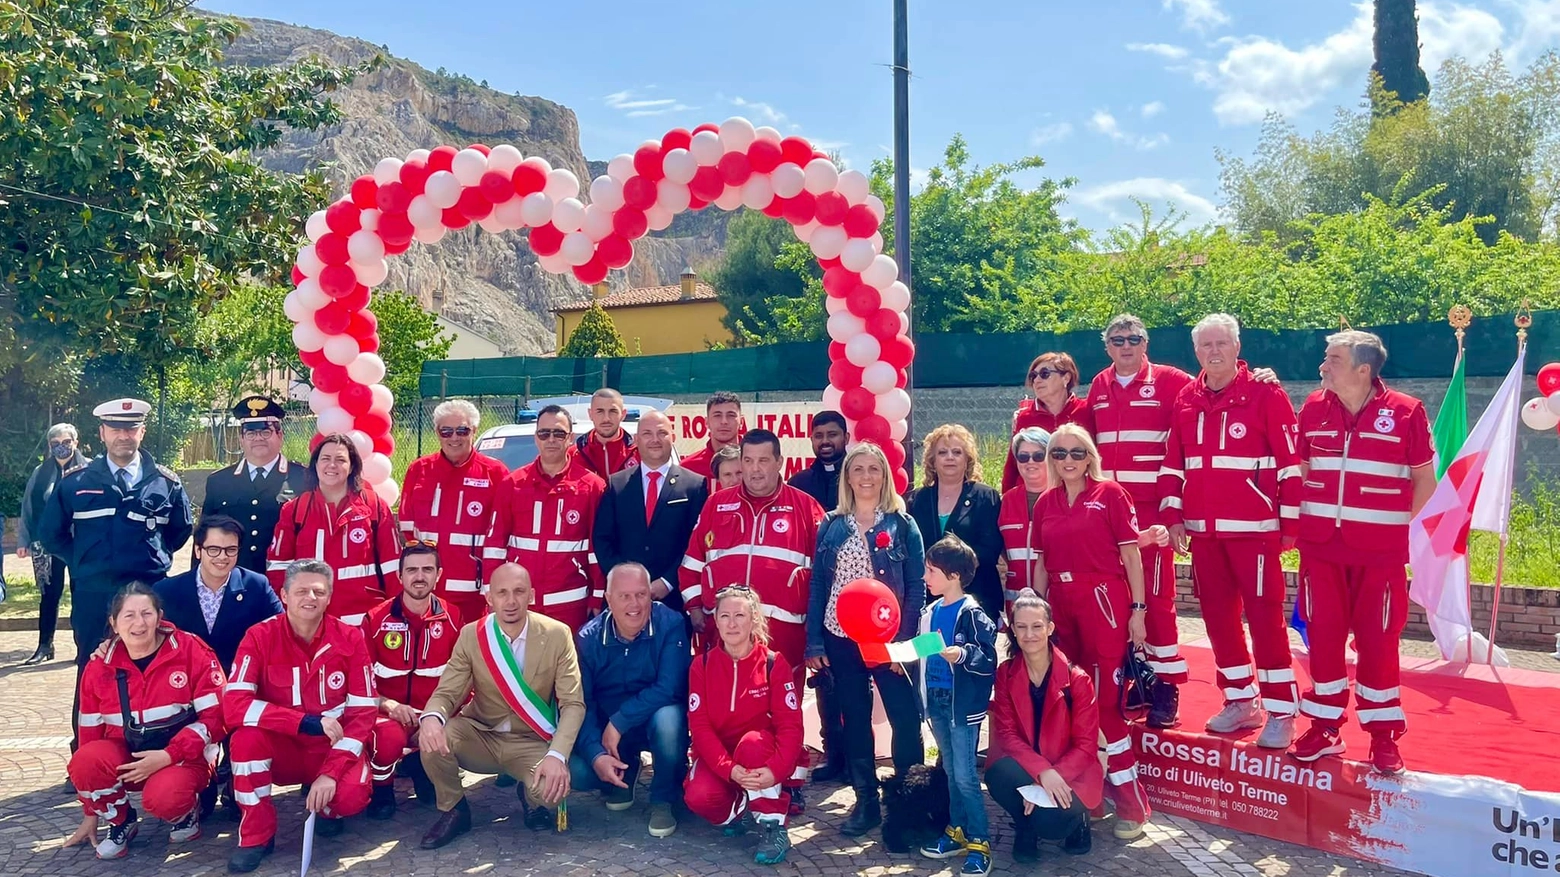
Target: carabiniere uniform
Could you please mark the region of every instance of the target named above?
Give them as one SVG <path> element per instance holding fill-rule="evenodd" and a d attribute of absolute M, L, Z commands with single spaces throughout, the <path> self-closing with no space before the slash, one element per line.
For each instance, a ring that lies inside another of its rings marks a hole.
<path fill-rule="evenodd" d="M 245 529 L 240 544 L 239 566 L 266 574 L 266 552 L 274 533 L 282 504 L 305 492 L 304 483 L 307 467 L 281 456 L 262 477 L 252 477 L 250 464 L 242 459 L 234 466 L 213 471 L 208 477 L 201 512 L 202 516 L 217 514 L 231 516 Z M 272 422 L 279 426 L 285 411 L 271 399 L 256 396 L 241 400 L 232 412 L 242 427 L 249 422 Z"/>

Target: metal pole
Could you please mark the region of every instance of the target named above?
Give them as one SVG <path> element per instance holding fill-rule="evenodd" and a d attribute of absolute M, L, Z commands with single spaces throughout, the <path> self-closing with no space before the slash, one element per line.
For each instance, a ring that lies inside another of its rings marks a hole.
<path fill-rule="evenodd" d="M 159 397 L 158 402 L 158 420 L 157 459 L 167 466 L 166 453 L 166 442 L 167 426 L 165 414 L 165 408 L 167 392 L 166 374 L 164 365 L 158 365 L 158 374 Z"/>
<path fill-rule="evenodd" d="M 1491 609 L 1490 630 L 1487 647 L 1485 664 L 1492 665 L 1495 643 L 1501 590 L 1502 586 L 1508 535 L 1504 532 L 1500 534 Z"/>
<path fill-rule="evenodd" d="M 907 0 L 894 0 L 894 214 L 893 218 L 894 256 L 899 272 L 899 278 L 912 292 L 912 305 L 907 315 L 909 319 L 908 338 L 914 342 L 914 304 L 911 265 L 910 212 L 909 93 Z M 906 434 L 907 472 L 914 470 L 915 433 L 913 428 L 914 404 L 906 419 Z M 906 365 L 906 392 L 914 398 L 914 361 Z"/>

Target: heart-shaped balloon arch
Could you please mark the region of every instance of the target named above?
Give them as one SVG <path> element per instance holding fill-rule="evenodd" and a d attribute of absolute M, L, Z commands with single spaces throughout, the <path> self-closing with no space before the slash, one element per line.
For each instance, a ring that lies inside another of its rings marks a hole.
<path fill-rule="evenodd" d="M 576 175 L 508 145 L 442 146 L 380 161 L 372 174 L 354 179 L 348 196 L 309 217 L 304 228 L 310 241 L 298 251 L 285 308 L 302 361 L 311 369 L 310 407 L 318 416 L 316 442 L 329 433 L 348 434 L 364 459 L 363 479 L 391 505 L 400 493 L 391 473 L 393 396 L 386 386 L 369 290 L 387 278 L 386 258 L 406 251 L 414 240 L 430 244 L 473 223 L 492 233 L 528 227 L 530 244 L 544 270 L 594 284 L 633 261 L 633 240 L 668 226 L 676 214 L 713 205 L 728 211 L 744 206 L 789 222 L 798 239 L 808 244 L 824 270 L 831 366 L 822 404 L 845 415 L 852 440 L 876 442 L 887 454 L 899 492 L 907 488 L 904 445 L 911 399 L 904 389 L 914 347 L 908 337 L 910 294 L 893 259 L 882 254 L 884 203 L 869 191 L 868 177 L 856 170 L 841 171 L 806 140 L 735 117 L 722 123 L 675 130 L 609 162 L 607 173 L 590 182 L 588 203 L 582 200 Z"/>

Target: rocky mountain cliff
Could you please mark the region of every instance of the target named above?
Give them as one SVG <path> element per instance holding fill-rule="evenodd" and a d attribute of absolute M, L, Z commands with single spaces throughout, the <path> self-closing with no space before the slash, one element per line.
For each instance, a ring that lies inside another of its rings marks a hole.
<path fill-rule="evenodd" d="M 431 72 L 366 41 L 265 19 L 243 19 L 248 29 L 227 51 L 228 63 L 257 66 L 284 63 L 315 55 L 349 65 L 383 54 L 385 65 L 329 97 L 342 108 L 343 123 L 317 132 L 290 132 L 278 148 L 260 157 L 266 166 L 285 171 L 320 170 L 340 188 L 387 156 L 403 157 L 412 150 L 444 144 L 511 143 L 527 155 L 541 155 L 556 167 L 568 167 L 587 185 L 592 176 L 580 146 L 577 120 L 572 110 L 543 98 L 503 94 L 463 76 Z M 450 321 L 489 338 L 513 354 L 547 353 L 555 349 L 553 306 L 586 299 L 591 292 L 573 279 L 542 272 L 521 231 L 492 236 L 473 225 L 432 246 L 418 245 L 393 261 L 385 288 L 402 288 Z M 697 223 L 678 222 L 661 234 L 637 242 L 635 263 L 608 278 L 613 288 L 673 283 L 686 265 L 703 266 L 718 256 L 724 240 L 724 217 L 700 217 Z"/>

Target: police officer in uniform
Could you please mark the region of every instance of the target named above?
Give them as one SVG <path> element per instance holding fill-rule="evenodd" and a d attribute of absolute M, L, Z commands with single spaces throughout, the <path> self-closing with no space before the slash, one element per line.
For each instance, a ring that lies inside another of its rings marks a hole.
<path fill-rule="evenodd" d="M 99 436 L 105 451 L 104 455 L 65 474 L 45 505 L 38 536 L 51 555 L 66 559 L 71 571 L 71 623 L 76 647 L 77 701 L 73 706 L 73 742 L 82 670 L 106 634 L 108 608 L 115 592 L 133 580 L 153 584 L 164 579 L 171 565 L 171 555 L 188 541 L 193 530 L 190 506 L 179 478 L 141 449 L 149 403 L 126 398 L 100 404 L 92 412 L 100 421 Z"/>
<path fill-rule="evenodd" d="M 304 484 L 307 467 L 290 461 L 281 454 L 284 409 L 270 398 L 256 395 L 241 400 L 231 411 L 240 428 L 240 440 L 244 456 L 235 466 L 217 470 L 208 475 L 201 516 L 216 514 L 231 516 L 245 528 L 240 541 L 239 566 L 263 574 L 267 572 L 266 555 L 283 503 L 306 491 Z"/>

